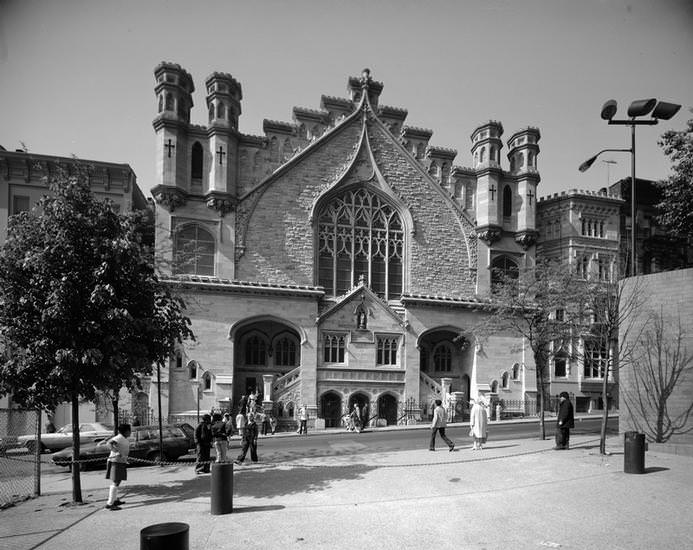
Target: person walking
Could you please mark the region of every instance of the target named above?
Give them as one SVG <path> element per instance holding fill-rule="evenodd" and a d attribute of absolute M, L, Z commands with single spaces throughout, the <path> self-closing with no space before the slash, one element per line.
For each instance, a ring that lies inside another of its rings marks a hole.
<path fill-rule="evenodd" d="M 253 412 L 249 411 L 246 416 L 245 428 L 243 434 L 243 438 L 241 452 L 234 461 L 234 464 L 242 465 L 246 457 L 248 450 L 250 450 L 250 455 L 252 462 L 258 462 L 257 447 L 258 430 L 256 414 Z"/>
<path fill-rule="evenodd" d="M 564 391 L 559 394 L 559 398 L 560 402 L 557 417 L 556 444 L 553 450 L 569 450 L 569 445 L 570 429 L 574 427 L 574 413 L 573 406 L 570 400 L 568 393 Z"/>
<path fill-rule="evenodd" d="M 266 436 L 268 432 L 269 426 L 267 415 L 264 411 L 260 411 L 259 414 L 260 429 L 262 436 Z"/>
<path fill-rule="evenodd" d="M 245 416 L 246 410 L 244 409 L 239 409 L 235 419 L 236 425 L 239 435 L 241 439 L 241 445 L 244 438 L 244 434 L 246 425 L 246 414 Z"/>
<path fill-rule="evenodd" d="M 224 413 L 223 419 L 225 430 L 227 442 L 227 452 L 231 447 L 231 438 L 233 434 L 233 422 L 230 413 L 226 412 L 228 413 Z"/>
<path fill-rule="evenodd" d="M 213 438 L 211 428 L 211 416 L 208 414 L 204 414 L 202 420 L 195 430 L 195 439 L 197 455 L 197 460 L 195 466 L 195 474 L 210 473 L 210 454 Z"/>
<path fill-rule="evenodd" d="M 125 502 L 117 498 L 117 492 L 121 482 L 127 480 L 127 465 L 130 447 L 130 443 L 129 438 L 131 434 L 131 426 L 128 424 L 120 424 L 118 428 L 118 434 L 110 439 L 107 443 L 110 449 L 109 456 L 107 462 L 106 478 L 110 480 L 109 495 L 105 508 L 114 511 L 120 510 L 120 505 Z"/>
<path fill-rule="evenodd" d="M 483 397 L 480 397 L 476 400 L 471 400 L 472 407 L 470 413 L 470 430 L 469 434 L 473 439 L 473 443 L 472 450 L 482 450 L 487 438 L 488 415 L 486 409 Z"/>
<path fill-rule="evenodd" d="M 271 411 L 269 414 L 269 421 L 271 432 L 272 435 L 276 434 L 275 433 L 278 421 L 274 414 Z"/>
<path fill-rule="evenodd" d="M 430 451 L 435 451 L 435 445 L 436 435 L 439 433 L 441 437 L 449 447 L 449 451 L 452 452 L 455 446 L 453 442 L 447 437 L 445 433 L 447 421 L 446 420 L 446 412 L 442 405 L 442 400 L 436 398 L 434 412 L 431 427 L 431 434 L 429 448 Z"/>
<path fill-rule="evenodd" d="M 307 423 L 308 415 L 306 407 L 302 406 L 299 413 L 299 428 L 297 432 L 299 434 L 307 434 Z"/>
<path fill-rule="evenodd" d="M 227 438 L 226 425 L 223 420 L 221 413 L 215 413 L 212 418 L 212 423 L 211 427 L 212 435 L 216 456 L 216 462 L 218 463 L 227 461 L 227 454 L 228 442 Z"/>
<path fill-rule="evenodd" d="M 363 430 L 363 425 L 361 415 L 361 411 L 359 407 L 358 403 L 354 403 L 352 408 L 351 417 L 352 425 L 354 429 L 358 434 Z"/>

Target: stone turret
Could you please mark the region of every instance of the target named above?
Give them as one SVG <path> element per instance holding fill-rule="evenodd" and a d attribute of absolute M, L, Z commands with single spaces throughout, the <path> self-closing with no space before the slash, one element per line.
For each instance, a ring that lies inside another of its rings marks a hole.
<path fill-rule="evenodd" d="M 378 110 L 379 117 L 385 124 L 393 135 L 398 136 L 400 135 L 405 120 L 408 114 L 406 109 L 381 105 Z"/>
<path fill-rule="evenodd" d="M 533 127 L 528 127 L 513 134 L 508 140 L 508 158 L 510 162 L 510 173 L 515 181 L 517 188 L 517 193 L 520 199 L 517 211 L 517 231 L 516 240 L 524 247 L 531 246 L 536 240 L 536 210 L 537 186 L 540 180 L 537 164 L 537 159 L 539 152 L 540 131 Z"/>
<path fill-rule="evenodd" d="M 500 211 L 503 173 L 500 164 L 500 150 L 502 146 L 501 137 L 503 133 L 502 123 L 492 120 L 478 126 L 471 135 L 472 147 L 473 166 L 477 174 L 476 205 L 476 215 L 480 233 L 488 242 L 492 242 L 500 236 L 500 230 L 503 224 L 502 215 Z"/>
<path fill-rule="evenodd" d="M 457 154 L 457 150 L 448 148 L 429 146 L 426 151 L 426 160 L 428 163 L 428 173 L 441 184 L 444 188 L 449 189 L 449 179 L 454 160 Z"/>
<path fill-rule="evenodd" d="M 155 186 L 161 190 L 161 201 L 173 208 L 184 202 L 184 196 L 180 191 L 185 185 L 185 180 L 187 161 L 187 132 L 190 122 L 190 111 L 193 105 L 192 95 L 194 86 L 191 76 L 178 64 L 162 62 L 154 70 L 156 84 L 154 89 L 157 99 L 157 115 L 153 122 L 156 135 L 156 159 L 157 164 Z"/>
<path fill-rule="evenodd" d="M 401 140 L 405 148 L 417 159 L 421 161 L 425 160 L 426 151 L 430 139 L 434 131 L 428 129 L 406 126 L 402 129 Z"/>
<path fill-rule="evenodd" d="M 208 111 L 209 127 L 238 129 L 238 120 L 241 113 L 241 109 L 242 91 L 241 86 L 229 73 L 214 72 L 205 80 L 207 95 L 206 99 Z"/>
<path fill-rule="evenodd" d="M 241 113 L 241 105 L 242 93 L 241 85 L 228 73 L 213 72 L 205 81 L 207 95 L 206 100 L 209 121 L 208 132 L 207 155 L 210 160 L 208 192 L 206 196 L 207 205 L 211 208 L 224 210 L 228 208 L 228 201 L 237 193 L 237 181 L 238 119 Z"/>
<path fill-rule="evenodd" d="M 378 106 L 379 97 L 383 89 L 383 83 L 373 80 L 371 76 L 370 69 L 364 68 L 360 77 L 350 77 L 348 80 L 348 90 L 351 100 L 357 104 L 361 101 L 363 90 L 367 90 L 369 100 L 371 107 L 375 110 L 377 110 Z"/>

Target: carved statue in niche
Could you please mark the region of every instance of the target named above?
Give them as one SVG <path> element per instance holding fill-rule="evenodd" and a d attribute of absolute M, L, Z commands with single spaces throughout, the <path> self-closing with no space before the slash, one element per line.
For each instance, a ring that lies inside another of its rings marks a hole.
<path fill-rule="evenodd" d="M 367 322 L 368 312 L 365 303 L 365 294 L 362 294 L 360 303 L 356 307 L 354 311 L 354 315 L 356 316 L 356 328 L 360 330 L 367 330 Z"/>

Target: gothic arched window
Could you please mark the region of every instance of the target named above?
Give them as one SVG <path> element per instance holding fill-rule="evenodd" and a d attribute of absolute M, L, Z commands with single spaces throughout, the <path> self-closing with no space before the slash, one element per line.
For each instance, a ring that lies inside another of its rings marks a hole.
<path fill-rule="evenodd" d="M 318 219 L 318 274 L 319 284 L 325 288 L 328 295 L 341 295 L 352 289 L 363 275 L 371 289 L 385 300 L 401 298 L 402 284 L 404 233 L 399 214 L 380 197 L 364 188 L 358 188 L 347 192 L 334 198 L 321 209 Z"/>
<path fill-rule="evenodd" d="M 245 345 L 245 364 L 248 365 L 261 366 L 266 365 L 267 361 L 266 359 L 267 351 L 266 341 L 257 335 L 253 335 L 246 340 Z"/>
<path fill-rule="evenodd" d="M 206 230 L 202 227 L 196 224 L 187 225 L 176 233 L 174 244 L 174 274 L 189 274 L 210 276 L 214 276 L 215 258 L 215 241 L 213 236 Z"/>
<path fill-rule="evenodd" d="M 203 149 L 200 143 L 196 141 L 193 145 L 191 155 L 191 179 L 202 179 L 203 175 Z"/>
<path fill-rule="evenodd" d="M 284 336 L 275 342 L 274 349 L 275 365 L 280 366 L 294 367 L 298 364 L 297 357 L 298 359 L 296 340 L 287 336 Z"/>
<path fill-rule="evenodd" d="M 452 353 L 451 346 L 444 342 L 436 347 L 433 354 L 434 370 L 440 372 L 450 372 L 452 364 Z"/>
<path fill-rule="evenodd" d="M 512 191 L 509 185 L 505 185 L 503 192 L 503 206 L 502 204 L 503 212 L 503 217 L 511 217 L 512 213 Z"/>
<path fill-rule="evenodd" d="M 206 391 L 211 390 L 212 384 L 212 377 L 210 373 L 209 372 L 205 372 L 202 377 L 202 389 Z"/>

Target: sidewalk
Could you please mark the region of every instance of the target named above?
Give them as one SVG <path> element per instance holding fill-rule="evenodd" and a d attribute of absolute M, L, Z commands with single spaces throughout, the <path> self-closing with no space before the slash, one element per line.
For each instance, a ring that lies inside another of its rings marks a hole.
<path fill-rule="evenodd" d="M 551 451 L 552 440 L 491 440 L 483 451 L 471 451 L 467 445 L 450 454 L 443 445 L 433 454 L 426 449 L 375 454 L 349 454 L 282 462 L 280 458 L 261 454 L 262 463 L 234 467 L 234 513 L 213 517 L 210 512 L 210 476 L 195 476 L 191 465 L 130 469 L 121 496 L 127 503 L 115 513 L 102 508 L 108 493 L 103 471 L 82 473 L 84 506 L 65 506 L 71 499 L 69 474 L 43 485 L 44 495 L 0 512 L 0 547 L 7 550 L 52 549 L 139 549 L 141 529 L 155 523 L 176 521 L 190 524 L 190 550 L 214 549 L 361 548 L 512 549 L 535 548 L 646 549 L 665 546 L 693 548 L 693 527 L 689 519 L 693 503 L 693 458 L 653 451 L 646 453 L 645 475 L 623 474 L 623 439 L 614 436 L 608 443 L 612 456 L 600 456 L 596 437 L 572 436 L 570 451 Z M 359 450 L 358 437 L 345 435 L 334 446 L 347 451 Z"/>

